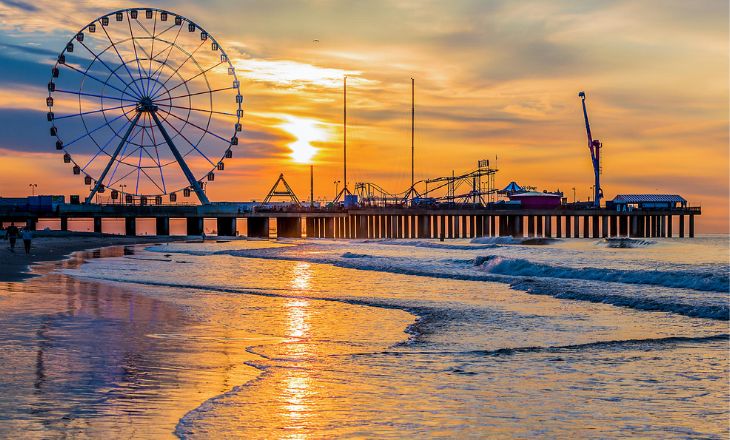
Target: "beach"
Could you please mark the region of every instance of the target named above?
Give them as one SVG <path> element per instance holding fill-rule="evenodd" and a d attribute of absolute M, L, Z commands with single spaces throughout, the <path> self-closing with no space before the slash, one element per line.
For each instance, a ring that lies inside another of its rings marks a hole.
<path fill-rule="evenodd" d="M 23 246 L 23 242 L 19 237 L 15 247 L 15 252 L 10 251 L 8 240 L 0 240 L 0 282 L 6 281 L 19 281 L 34 276 L 29 270 L 29 266 L 41 262 L 62 260 L 73 252 L 118 245 L 119 246 L 147 243 L 155 243 L 181 240 L 183 237 L 136 237 L 113 235 L 106 235 L 90 233 L 52 231 L 36 231 L 34 235 L 30 254 L 26 255 Z"/>
<path fill-rule="evenodd" d="M 0 436 L 38 438 L 62 436 L 93 437 L 108 435 L 146 438 L 499 437 L 579 437 L 726 438 L 728 353 L 726 272 L 721 271 L 727 237 L 689 241 L 663 240 L 632 249 L 612 249 L 600 240 L 562 240 L 536 247 L 506 240 L 402 241 L 266 240 L 114 246 L 76 254 L 68 260 L 34 265 L 35 278 L 0 284 L 0 362 L 10 367 L 2 382 Z"/>

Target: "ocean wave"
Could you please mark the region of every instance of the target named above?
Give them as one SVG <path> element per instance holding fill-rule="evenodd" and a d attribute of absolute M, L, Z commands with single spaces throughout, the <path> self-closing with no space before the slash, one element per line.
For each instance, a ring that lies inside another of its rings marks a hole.
<path fill-rule="evenodd" d="M 395 355 L 399 356 L 408 355 L 473 355 L 498 357 L 529 353 L 560 353 L 599 350 L 630 350 L 654 348 L 682 344 L 702 344 L 730 340 L 730 334 L 724 333 L 704 336 L 672 336 L 657 338 L 609 340 L 574 344 L 546 346 L 509 347 L 487 350 L 447 351 L 410 351 L 406 353 L 399 351 L 384 351 L 377 353 L 383 355 Z"/>
<path fill-rule="evenodd" d="M 638 310 L 668 312 L 685 316 L 730 321 L 730 305 L 725 297 L 720 298 L 715 295 L 707 297 L 696 291 L 727 293 L 728 276 L 716 274 L 698 274 L 685 271 L 673 272 L 559 267 L 536 263 L 521 259 L 512 259 L 496 256 L 483 256 L 468 260 L 460 260 L 455 264 L 442 260 L 423 261 L 407 257 L 382 256 L 348 252 L 340 255 L 325 255 L 307 252 L 308 246 L 315 250 L 317 245 L 302 245 L 297 252 L 281 248 L 246 250 L 224 250 L 211 253 L 217 255 L 229 255 L 239 257 L 291 261 L 304 261 L 317 264 L 327 264 L 342 268 L 383 272 L 396 274 L 467 281 L 507 283 L 511 288 L 532 294 L 549 295 L 556 298 L 601 303 Z M 640 291 L 637 286 L 650 285 L 677 289 L 675 294 L 656 296 Z M 566 280 L 556 284 L 555 279 Z M 193 253 L 182 249 L 181 253 Z"/>
<path fill-rule="evenodd" d="M 362 243 L 372 243 L 393 246 L 403 246 L 438 249 L 455 250 L 471 250 L 494 249 L 500 246 L 496 243 L 482 243 L 481 245 L 473 240 L 468 243 L 473 243 L 475 244 L 451 243 L 446 243 L 430 241 L 414 240 L 366 240 Z"/>
<path fill-rule="evenodd" d="M 721 274 L 705 272 L 642 270 L 628 270 L 610 269 L 590 267 L 578 268 L 555 266 L 539 263 L 535 263 L 525 259 L 517 259 L 491 255 L 475 258 L 475 264 L 485 273 L 527 277 L 537 277 L 615 282 L 629 284 L 639 284 L 654 285 L 673 288 L 682 288 L 703 291 L 726 292 L 730 290 L 730 279 L 727 274 Z"/>
<path fill-rule="evenodd" d="M 610 248 L 639 248 L 649 246 L 657 243 L 654 241 L 640 239 L 622 238 L 607 238 L 597 244 L 604 244 Z"/>
<path fill-rule="evenodd" d="M 504 236 L 502 237 L 479 237 L 471 239 L 469 243 L 476 244 L 493 244 L 497 245 L 502 244 L 519 244 L 523 241 L 521 239 L 509 236 Z"/>
<path fill-rule="evenodd" d="M 589 288 L 584 288 L 580 290 L 575 290 L 569 286 L 552 284 L 533 279 L 527 279 L 511 284 L 512 288 L 532 294 L 551 296 L 560 299 L 583 301 L 606 304 L 638 310 L 673 313 L 685 316 L 728 321 L 730 317 L 730 307 L 726 301 L 721 303 L 708 303 L 681 301 L 677 299 L 662 297 L 653 298 L 645 296 L 637 296 L 612 293 L 610 289 L 598 290 L 593 290 Z"/>
<path fill-rule="evenodd" d="M 341 255 L 342 258 L 364 258 L 371 257 L 370 255 L 358 253 L 348 252 L 346 252 Z"/>

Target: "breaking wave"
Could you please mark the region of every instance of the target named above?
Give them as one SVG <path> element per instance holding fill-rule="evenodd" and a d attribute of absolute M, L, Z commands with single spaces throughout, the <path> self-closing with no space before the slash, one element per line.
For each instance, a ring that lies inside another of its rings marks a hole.
<path fill-rule="evenodd" d="M 721 274 L 706 272 L 644 270 L 621 270 L 590 267 L 578 268 L 555 266 L 532 262 L 528 260 L 508 258 L 497 256 L 488 256 L 475 258 L 475 264 L 483 271 L 487 273 L 527 277 L 537 277 L 615 282 L 630 284 L 641 284 L 661 286 L 673 288 L 682 288 L 702 291 L 723 292 L 729 292 L 730 279 L 727 274 Z"/>
<path fill-rule="evenodd" d="M 393 246 L 403 246 L 438 249 L 455 250 L 471 250 L 494 249 L 499 247 L 499 242 L 478 242 L 474 239 L 469 242 L 473 244 L 465 243 L 445 243 L 428 241 L 410 240 L 365 240 L 364 243 L 372 243 Z M 514 243 L 512 242 L 502 241 L 502 243 Z"/>
<path fill-rule="evenodd" d="M 607 304 L 639 310 L 675 313 L 684 316 L 730 321 L 730 304 L 727 297 L 729 280 L 727 273 L 723 274 L 710 272 L 642 270 L 623 270 L 586 267 L 582 268 L 555 266 L 522 259 L 491 255 L 465 259 L 422 259 L 406 257 L 377 255 L 354 252 L 326 255 L 319 252 L 308 252 L 309 248 L 322 250 L 314 245 L 303 245 L 293 248 L 280 248 L 237 250 L 227 250 L 203 253 L 207 255 L 229 255 L 237 257 L 292 261 L 303 261 L 351 269 L 383 272 L 397 274 L 468 281 L 505 283 L 516 290 L 563 299 Z M 194 255 L 202 255 L 196 251 L 179 250 L 173 251 Z M 639 286 L 656 286 L 651 291 Z M 669 292 L 658 290 L 667 288 L 673 289 Z"/>

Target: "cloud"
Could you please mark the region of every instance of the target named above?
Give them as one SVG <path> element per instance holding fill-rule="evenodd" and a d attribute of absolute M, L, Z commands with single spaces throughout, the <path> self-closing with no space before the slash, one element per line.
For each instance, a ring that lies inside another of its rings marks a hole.
<path fill-rule="evenodd" d="M 34 12 L 38 11 L 38 7 L 35 6 L 29 3 L 18 0 L 0 0 L 0 3 L 12 8 L 16 8 L 28 12 Z"/>

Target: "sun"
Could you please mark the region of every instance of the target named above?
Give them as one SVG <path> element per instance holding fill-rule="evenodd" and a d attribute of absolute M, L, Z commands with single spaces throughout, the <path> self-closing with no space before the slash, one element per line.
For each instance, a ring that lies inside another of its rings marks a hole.
<path fill-rule="evenodd" d="M 317 153 L 318 149 L 312 145 L 312 142 L 322 142 L 326 140 L 328 136 L 326 130 L 322 128 L 322 123 L 317 120 L 287 115 L 284 122 L 279 126 L 296 138 L 288 146 L 291 150 L 290 156 L 295 162 L 302 163 L 311 163 L 313 156 Z"/>

